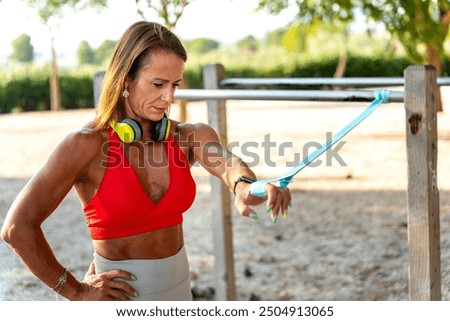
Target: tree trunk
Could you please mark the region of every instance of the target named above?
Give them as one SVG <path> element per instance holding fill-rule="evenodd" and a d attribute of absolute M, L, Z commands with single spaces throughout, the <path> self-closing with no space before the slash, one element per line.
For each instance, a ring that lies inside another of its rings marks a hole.
<path fill-rule="evenodd" d="M 188 113 L 187 112 L 187 107 L 188 101 L 186 100 L 180 100 L 179 103 L 180 111 L 178 120 L 183 123 L 185 123 L 187 120 Z M 182 83 L 181 81 L 180 87 L 181 89 L 185 89 L 189 87 L 187 85 L 184 80 Z"/>
<path fill-rule="evenodd" d="M 336 78 L 340 78 L 344 77 L 346 68 L 347 60 L 347 55 L 346 51 L 343 51 L 341 54 L 333 77 Z"/>
<path fill-rule="evenodd" d="M 341 78 L 345 76 L 345 72 L 347 63 L 347 53 L 345 49 L 341 54 L 336 68 L 335 72 L 333 76 L 335 78 Z M 335 90 L 339 90 L 342 88 L 339 86 L 332 86 L 332 89 Z"/>
<path fill-rule="evenodd" d="M 56 111 L 61 110 L 61 109 L 60 86 L 58 76 L 58 70 L 56 54 L 53 43 L 53 39 L 51 40 L 52 62 L 51 70 L 50 85 L 50 104 L 51 104 L 50 108 L 52 111 Z"/>

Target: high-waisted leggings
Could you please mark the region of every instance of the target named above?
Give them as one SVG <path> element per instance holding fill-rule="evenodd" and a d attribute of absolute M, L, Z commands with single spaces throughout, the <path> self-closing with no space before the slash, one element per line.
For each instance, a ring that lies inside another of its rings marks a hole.
<path fill-rule="evenodd" d="M 192 295 L 190 285 L 190 274 L 188 260 L 184 246 L 180 251 L 173 256 L 161 259 L 141 259 L 119 260 L 109 260 L 94 252 L 94 260 L 96 273 L 101 273 L 116 269 L 123 270 L 133 274 L 138 280 L 134 281 L 122 280 L 129 284 L 138 293 L 139 297 L 135 298 L 129 297 L 133 300 L 144 301 L 185 301 L 192 300 Z"/>

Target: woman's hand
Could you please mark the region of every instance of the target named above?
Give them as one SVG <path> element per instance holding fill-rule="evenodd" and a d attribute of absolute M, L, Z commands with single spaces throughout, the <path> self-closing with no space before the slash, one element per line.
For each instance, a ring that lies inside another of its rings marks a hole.
<path fill-rule="evenodd" d="M 286 218 L 288 214 L 288 208 L 291 203 L 291 195 L 288 188 L 283 188 L 270 184 L 265 184 L 265 191 L 267 195 L 267 199 L 255 196 L 250 193 L 250 184 L 241 181 L 236 187 L 236 192 L 235 205 L 241 215 L 253 218 L 258 220 L 258 214 L 250 207 L 262 204 L 266 199 L 266 212 L 270 214 L 271 219 L 273 223 L 276 223 L 279 214 Z"/>
<path fill-rule="evenodd" d="M 97 301 L 112 300 L 118 300 L 125 301 L 130 300 L 129 297 L 138 297 L 137 293 L 127 282 L 118 280 L 121 279 L 132 281 L 136 281 L 136 278 L 131 273 L 120 270 L 113 270 L 103 273 L 96 274 L 94 262 L 92 262 L 89 267 L 89 268 L 81 285 L 81 300 Z"/>

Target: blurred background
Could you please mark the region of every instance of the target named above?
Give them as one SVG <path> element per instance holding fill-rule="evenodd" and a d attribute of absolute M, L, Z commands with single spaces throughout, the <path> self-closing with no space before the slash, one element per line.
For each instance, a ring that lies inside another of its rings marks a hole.
<path fill-rule="evenodd" d="M 159 22 L 173 30 L 183 41 L 189 54 L 185 75 L 185 86 L 189 88 L 202 88 L 202 65 L 209 63 L 223 63 L 228 77 L 363 77 L 402 76 L 404 68 L 414 63 L 435 65 L 438 75 L 448 76 L 450 72 L 449 47 L 450 4 L 448 0 L 423 0 L 401 1 L 395 0 L 369 1 L 365 0 L 311 1 L 288 0 L 60 0 L 0 0 L 0 113 L 36 110 L 78 109 L 93 106 L 92 78 L 96 71 L 105 69 L 116 41 L 130 24 L 143 19 Z"/>
<path fill-rule="evenodd" d="M 436 67 L 438 76 L 450 76 L 450 2 L 445 0 L 137 0 L 0 0 L 0 147 L 0 225 L 17 194 L 45 161 L 58 142 L 72 130 L 76 130 L 94 117 L 93 77 L 95 72 L 105 70 L 117 40 L 132 23 L 143 19 L 163 23 L 180 37 L 187 49 L 189 57 L 185 70 L 185 88 L 203 88 L 202 67 L 210 63 L 222 63 L 228 77 L 337 77 L 402 77 L 405 69 L 411 64 L 430 64 Z M 265 218 L 265 210 L 259 213 L 262 219 L 257 223 L 234 216 L 237 223 L 233 225 L 237 300 L 408 300 L 408 254 L 407 241 L 405 113 L 403 103 L 382 106 L 346 139 L 348 143 L 340 152 L 347 165 L 334 164 L 305 170 L 291 186 L 295 195 L 288 221 L 281 220 L 275 225 Z M 309 141 L 324 142 L 325 132 L 337 130 L 356 116 L 367 103 L 242 101 L 229 101 L 227 105 L 233 112 L 228 113 L 229 142 L 261 142 L 268 132 L 276 142 L 292 142 L 293 152 Z M 186 215 L 185 228 L 193 281 L 192 287 L 198 300 L 214 300 L 214 253 L 211 224 L 211 192 L 208 176 L 197 166 L 193 170 L 199 192 L 195 203 Z M 92 258 L 92 246 L 75 191 L 71 191 L 56 212 L 43 226 L 57 257 L 79 278 L 83 277 Z M 450 168 L 447 163 L 450 152 L 450 115 L 446 110 L 450 102 L 450 87 L 442 87 L 437 101 L 444 112 L 438 113 L 439 142 L 438 179 L 440 190 L 442 271 L 442 300 L 450 300 L 450 247 Z M 55 294 L 32 275 L 5 242 L 0 242 L 0 300 L 55 300 Z M 205 102 L 189 102 L 187 121 L 208 121 Z M 277 167 L 257 165 L 258 174 L 271 176 L 276 168 L 284 172 L 284 163 L 292 160 L 292 154 L 278 155 L 272 159 L 277 161 Z M 170 117 L 181 120 L 181 102 L 176 102 Z"/>

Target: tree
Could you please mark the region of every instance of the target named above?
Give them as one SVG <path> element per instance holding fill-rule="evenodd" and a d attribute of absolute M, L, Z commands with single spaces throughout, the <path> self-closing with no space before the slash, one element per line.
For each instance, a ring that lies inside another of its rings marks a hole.
<path fill-rule="evenodd" d="M 211 39 L 202 38 L 198 38 L 191 41 L 186 41 L 186 48 L 187 46 L 189 52 L 193 52 L 201 54 L 204 54 L 219 48 L 220 44 L 218 41 Z"/>
<path fill-rule="evenodd" d="M 168 29 L 173 30 L 181 17 L 184 11 L 185 7 L 195 0 L 159 0 L 159 4 L 155 4 L 155 1 L 149 0 L 135 0 L 136 5 L 138 14 L 144 19 L 147 20 L 143 11 L 141 7 L 142 2 L 146 7 L 156 11 L 157 15 L 164 21 L 164 24 Z M 183 100 L 180 103 L 180 120 L 183 122 L 187 119 L 187 101 Z M 181 84 L 181 88 L 186 88 L 187 84 L 183 82 Z"/>
<path fill-rule="evenodd" d="M 449 32 L 450 20 L 450 1 L 446 0 L 339 0 L 332 1 L 323 0 L 259 0 L 258 9 L 265 9 L 274 14 L 278 13 L 295 4 L 298 9 L 298 20 L 304 23 L 309 23 L 315 19 L 325 22 L 342 21 L 351 21 L 354 17 L 354 9 L 361 8 L 368 20 L 372 20 L 382 23 L 390 33 L 400 41 L 409 57 L 413 62 L 433 65 L 436 69 L 438 76 L 442 75 L 441 61 L 444 57 L 444 41 Z M 442 110 L 440 91 L 436 90 L 436 99 L 438 106 L 438 110 Z M 424 52 L 420 49 L 425 46 Z"/>
<path fill-rule="evenodd" d="M 253 36 L 251 35 L 248 36 L 240 40 L 236 43 L 237 48 L 248 51 L 253 52 L 257 51 L 259 44 L 258 40 Z"/>
<path fill-rule="evenodd" d="M 25 0 L 28 6 L 36 10 L 39 18 L 43 24 L 47 26 L 50 34 L 51 44 L 52 66 L 51 71 L 50 86 L 51 110 L 57 110 L 61 109 L 60 89 L 58 75 L 58 68 L 56 51 L 54 45 L 54 37 L 59 21 L 63 16 L 67 9 L 77 10 L 81 10 L 87 7 L 106 7 L 107 3 L 107 0 Z"/>
<path fill-rule="evenodd" d="M 295 23 L 291 25 L 283 36 L 282 43 L 285 49 L 289 52 L 293 53 L 297 53 L 301 52 L 303 53 L 307 51 L 307 39 L 308 29 L 307 31 L 308 26 L 303 24 Z"/>
<path fill-rule="evenodd" d="M 82 65 L 83 64 L 93 64 L 94 62 L 94 52 L 87 41 L 82 41 L 79 46 L 77 53 L 78 60 L 78 64 Z"/>
<path fill-rule="evenodd" d="M 10 54 L 10 59 L 13 60 L 20 62 L 32 62 L 34 58 L 34 49 L 32 45 L 31 44 L 31 37 L 26 34 L 22 34 L 19 36 L 14 40 L 12 42 L 13 51 L 11 55 Z"/>
<path fill-rule="evenodd" d="M 193 0 L 161 0 L 157 1 L 147 0 L 135 0 L 136 5 L 138 14 L 144 19 L 146 19 L 144 12 L 141 8 L 142 3 L 146 7 L 156 11 L 157 15 L 164 21 L 165 26 L 169 29 L 174 29 L 178 21 L 181 17 L 183 13 L 186 6 L 190 4 Z"/>
<path fill-rule="evenodd" d="M 310 23 L 316 19 L 325 22 L 344 21 L 348 22 L 354 19 L 354 11 L 358 8 L 362 9 L 368 20 L 373 20 L 384 24 L 387 30 L 401 42 L 411 60 L 418 63 L 426 62 L 436 67 L 439 76 L 441 73 L 441 60 L 444 56 L 443 44 L 449 31 L 450 19 L 450 1 L 446 0 L 339 0 L 332 1 L 324 0 L 296 0 L 292 1 L 286 0 L 259 0 L 258 10 L 264 9 L 273 14 L 279 13 L 292 5 L 296 5 L 298 9 L 298 21 L 306 24 Z M 421 46 L 425 46 L 425 52 L 421 52 Z"/>
<path fill-rule="evenodd" d="M 116 44 L 116 41 L 110 40 L 106 40 L 102 42 L 102 43 L 94 52 L 94 59 L 95 63 L 99 64 L 103 64 L 106 61 L 111 57 Z"/>
<path fill-rule="evenodd" d="M 265 37 L 265 41 L 267 45 L 268 46 L 272 46 L 276 47 L 281 45 L 283 37 L 287 30 L 287 28 L 280 28 L 273 31 L 268 32 Z"/>
<path fill-rule="evenodd" d="M 364 0 L 363 9 L 365 14 L 376 21 L 382 22 L 390 33 L 396 36 L 402 44 L 408 55 L 414 62 L 419 63 L 425 62 L 435 66 L 438 75 L 442 75 L 441 59 L 444 59 L 444 45 L 445 39 L 449 31 L 450 19 L 450 2 L 447 0 L 414 0 L 410 1 L 392 0 L 388 1 L 387 0 L 374 3 Z M 425 53 L 421 53 L 420 46 L 425 46 Z"/>

